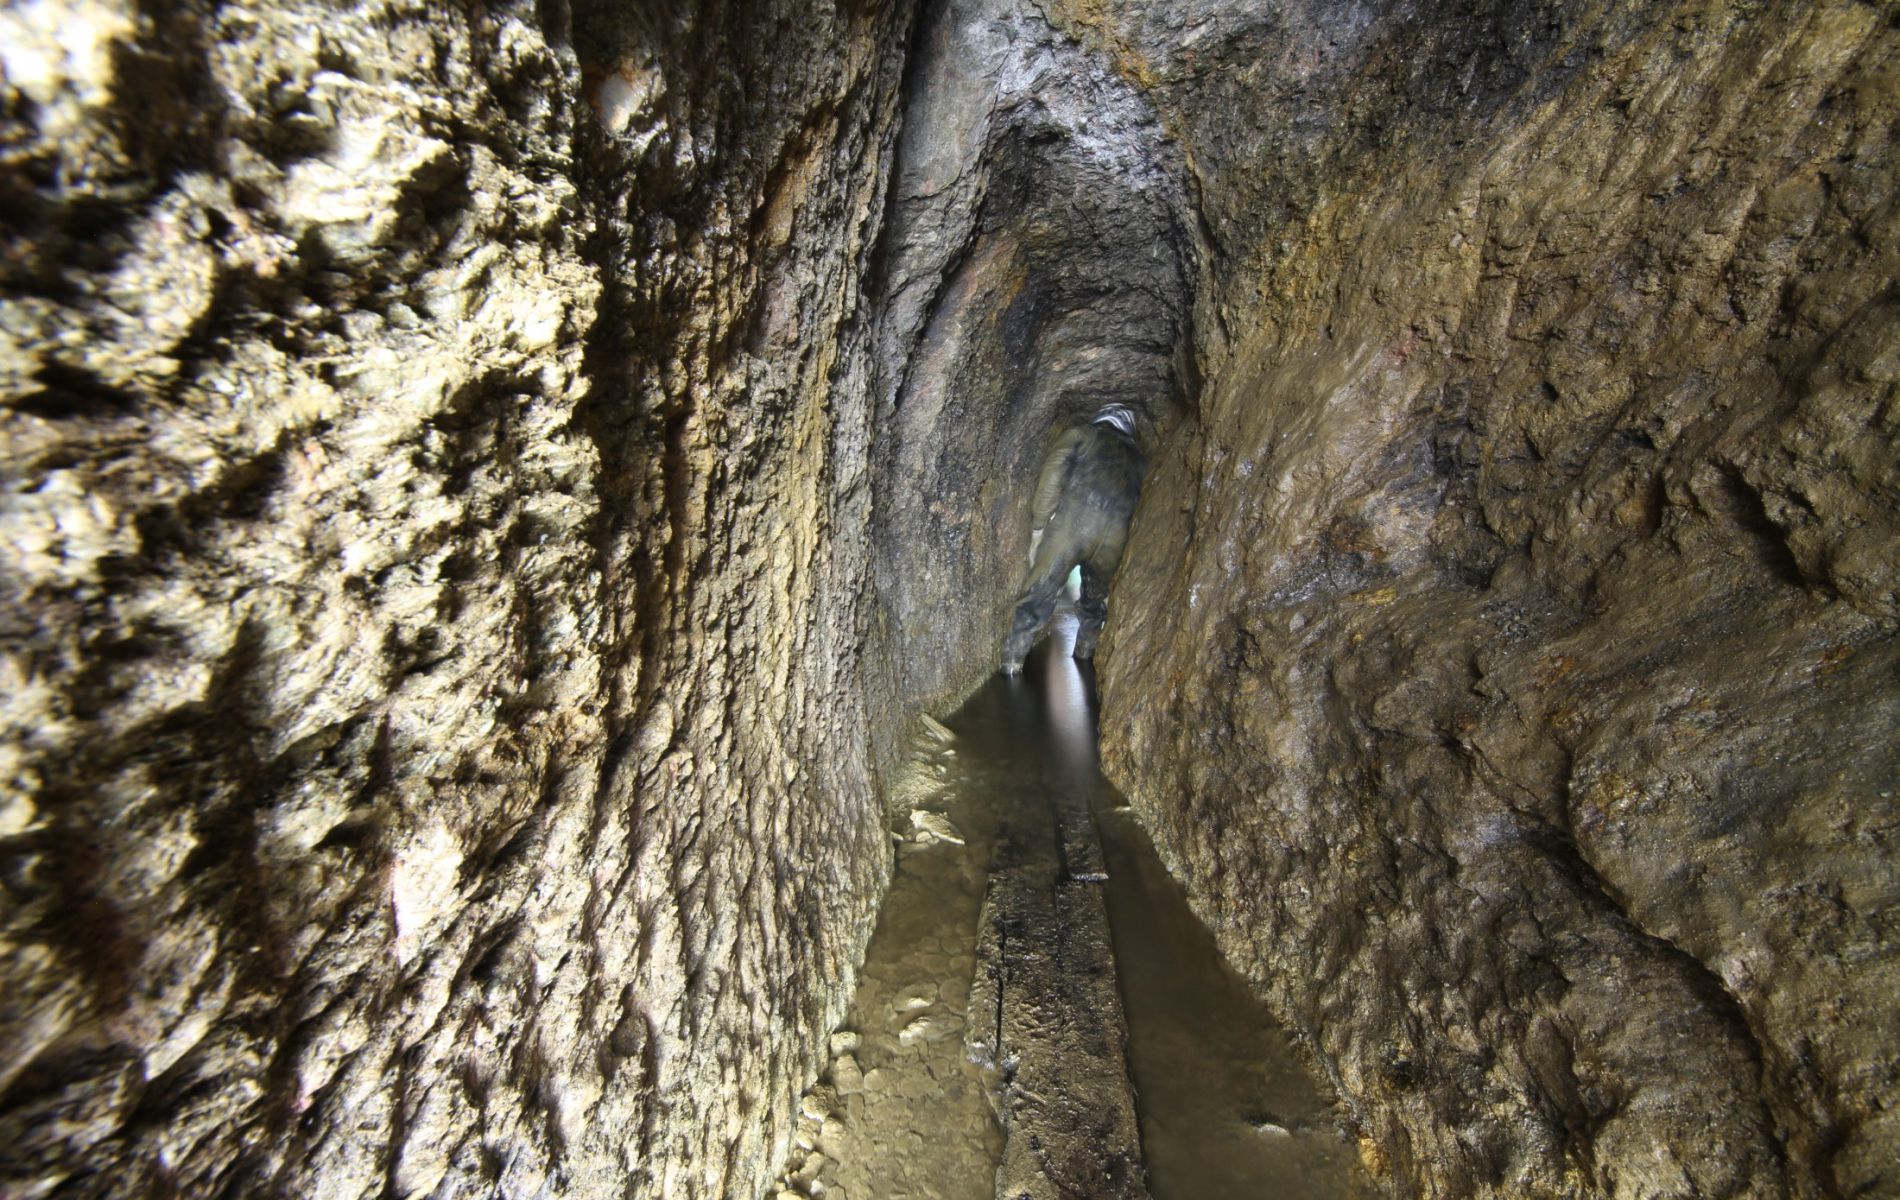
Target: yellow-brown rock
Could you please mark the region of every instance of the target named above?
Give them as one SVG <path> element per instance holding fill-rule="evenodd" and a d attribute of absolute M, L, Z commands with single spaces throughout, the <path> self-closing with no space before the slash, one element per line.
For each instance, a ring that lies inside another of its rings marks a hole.
<path fill-rule="evenodd" d="M 853 663 L 866 576 L 865 511 L 848 486 L 868 465 L 861 289 L 894 136 L 906 11 L 712 13 L 638 5 L 180 4 L 47 0 L 1 13 L 0 622 L 0 1194 L 751 1196 L 792 1139 L 794 1101 L 848 992 L 889 860 Z"/>

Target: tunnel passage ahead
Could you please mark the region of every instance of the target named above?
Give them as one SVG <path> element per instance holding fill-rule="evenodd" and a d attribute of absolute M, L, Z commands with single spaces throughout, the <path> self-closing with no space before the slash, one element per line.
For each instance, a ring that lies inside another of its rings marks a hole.
<path fill-rule="evenodd" d="M 998 0 L 954 0 L 927 11 L 908 85 L 911 102 L 898 154 L 878 353 L 886 373 L 880 398 L 876 562 L 886 687 L 895 709 L 937 708 L 965 693 L 995 666 L 1026 561 L 1030 491 L 1049 445 L 1108 403 L 1123 403 L 1138 414 L 1137 438 L 1149 447 L 1177 420 L 1187 388 L 1182 355 L 1193 297 L 1196 250 L 1183 168 L 1146 98 L 1105 60 L 1055 28 L 1039 9 Z"/>
<path fill-rule="evenodd" d="M 988 671 L 1021 551 L 1023 480 L 1071 411 L 1126 381 L 1154 402 L 1154 463 L 1115 584 L 1102 658 L 1105 762 L 1220 941 L 1351 1108 L 1368 1170 L 1396 1192 L 1805 1196 L 1893 1191 L 1899 1130 L 1894 851 L 1897 455 L 1892 262 L 1900 220 L 1892 135 L 1900 28 L 1867 4 L 1224 2 L 1047 3 L 1029 17 L 974 0 L 932 10 L 914 63 L 882 319 L 877 570 L 886 698 L 930 705 Z"/>
<path fill-rule="evenodd" d="M 843 1007 L 892 864 L 881 795 L 913 714 L 987 674 L 1021 559 L 1021 497 L 1048 437 L 1104 398 L 1143 404 L 1157 462 L 1120 571 L 1102 660 L 1104 762 L 1212 930 L 1349 1110 L 1367 1171 L 1391 1194 L 1826 1197 L 1900 1192 L 1900 807 L 1900 310 L 1899 23 L 1862 0 L 1148 0 L 847 4 L 255 0 L 241 5 L 44 0 L 0 7 L 0 210 L 0 1194 L 121 1194 L 752 1196 L 794 1134 L 794 1103 Z"/>

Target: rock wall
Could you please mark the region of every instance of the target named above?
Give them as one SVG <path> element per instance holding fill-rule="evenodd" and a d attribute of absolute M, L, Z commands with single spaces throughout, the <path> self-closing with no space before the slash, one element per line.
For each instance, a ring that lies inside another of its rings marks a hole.
<path fill-rule="evenodd" d="M 1900 314 L 1894 299 L 1900 32 L 1883 8 L 1857 4 L 1278 5 L 1201 8 L 1072 5 L 1071 25 L 1142 83 L 1190 164 L 1210 252 L 1193 325 L 1203 387 L 1152 477 L 1117 588 L 1104 653 L 1104 755 L 1227 949 L 1300 1036 L 1362 1134 L 1362 1157 L 1394 1195 L 1889 1195 L 1900 1187 L 1896 822 L 1900 449 L 1895 446 Z"/>
<path fill-rule="evenodd" d="M 857 658 L 867 573 L 869 371 L 860 281 L 880 225 L 909 9 L 401 2 L 134 5 L 127 0 L 50 0 L 0 11 L 0 556 L 0 1193 L 34 1195 L 754 1195 L 790 1133 L 790 1105 L 848 991 L 889 859 L 871 776 Z"/>

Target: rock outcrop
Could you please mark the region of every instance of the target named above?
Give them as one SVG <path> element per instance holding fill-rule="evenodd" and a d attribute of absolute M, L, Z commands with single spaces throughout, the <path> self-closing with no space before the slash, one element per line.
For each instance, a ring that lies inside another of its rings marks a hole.
<path fill-rule="evenodd" d="M 636 5 L 176 4 L 51 0 L 0 12 L 5 231 L 0 263 L 0 624 L 0 856 L 0 1190 L 9 1195 L 753 1195 L 791 1134 L 792 1103 L 844 1003 L 888 864 L 856 663 L 868 565 L 869 386 L 861 284 L 882 217 L 909 12 Z"/>

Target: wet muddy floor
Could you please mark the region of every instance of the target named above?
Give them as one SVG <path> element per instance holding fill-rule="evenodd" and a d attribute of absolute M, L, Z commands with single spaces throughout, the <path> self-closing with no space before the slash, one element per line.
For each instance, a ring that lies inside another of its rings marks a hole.
<path fill-rule="evenodd" d="M 988 1200 L 1003 1144 L 983 1078 L 964 1058 L 964 1035 L 979 920 L 997 829 L 1026 806 L 1050 804 L 1058 794 L 1084 794 L 1095 811 L 1109 876 L 1107 894 L 1150 1194 L 1157 1200 L 1356 1197 L 1371 1194 L 1321 1098 L 1264 1009 L 1224 963 L 1123 800 L 1097 771 L 1092 673 L 1068 659 L 1069 619 L 1031 658 L 1021 680 L 993 679 L 919 745 L 898 794 L 897 869 L 864 965 L 852 1015 L 832 1041 L 831 1071 L 803 1102 L 805 1116 L 781 1194 L 864 1200 Z"/>

